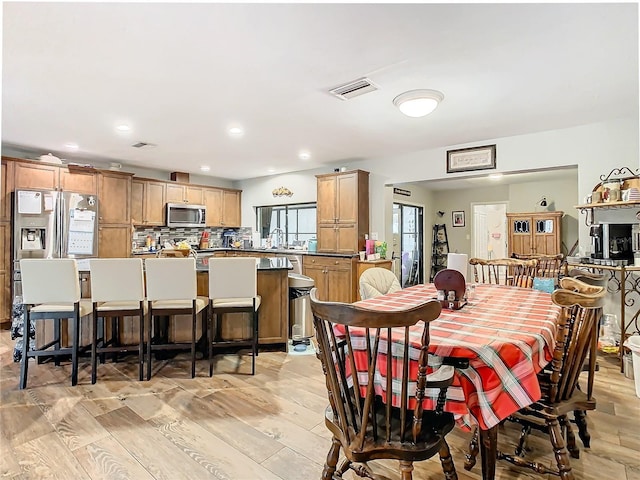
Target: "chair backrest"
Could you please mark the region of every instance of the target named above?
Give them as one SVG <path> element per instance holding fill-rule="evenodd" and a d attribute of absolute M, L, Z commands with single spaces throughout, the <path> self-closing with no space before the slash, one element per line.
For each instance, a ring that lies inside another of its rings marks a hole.
<path fill-rule="evenodd" d="M 148 301 L 165 300 L 178 300 L 195 299 L 197 295 L 197 285 L 195 260 L 192 256 L 185 258 L 150 258 L 145 260 L 146 292 Z"/>
<path fill-rule="evenodd" d="M 561 280 L 560 289 L 555 290 L 551 296 L 553 302 L 563 309 L 557 326 L 556 343 L 551 364 L 551 373 L 549 377 L 549 386 L 541 385 L 549 400 L 553 403 L 557 403 L 570 399 L 576 387 L 580 375 L 583 371 L 583 365 L 589 352 L 589 359 L 587 396 L 590 398 L 592 394 L 595 369 L 595 350 L 598 322 L 601 315 L 606 294 L 606 290 L 602 287 L 589 285 L 572 278 L 566 277 Z"/>
<path fill-rule="evenodd" d="M 22 283 L 23 303 L 28 304 L 58 303 L 71 304 L 79 301 L 81 297 L 78 268 L 75 259 L 21 259 L 20 264 Z"/>
<path fill-rule="evenodd" d="M 318 301 L 315 287 L 310 296 L 318 348 L 318 356 L 322 363 L 334 425 L 341 431 L 337 437 L 347 440 L 343 447 L 361 453 L 384 449 L 407 449 L 418 448 L 414 442 L 418 441 L 421 428 L 430 428 L 422 423 L 427 364 L 429 340 L 429 323 L 440 315 L 441 305 L 435 300 L 429 300 L 416 307 L 395 311 L 377 311 L 361 309 L 352 304 Z M 402 346 L 409 344 L 409 327 L 416 325 L 422 319 L 421 328 L 421 347 L 419 356 L 417 379 L 409 377 L 409 349 Z M 393 392 L 399 396 L 399 403 L 394 404 L 403 408 L 392 408 L 392 401 L 382 402 L 380 398 L 386 398 L 387 392 Z M 382 386 L 383 392 L 376 391 L 374 377 L 386 377 L 386 384 Z M 366 377 L 349 374 L 363 366 L 367 370 Z"/>
<path fill-rule="evenodd" d="M 579 280 L 585 283 L 596 286 L 601 286 L 606 287 L 608 280 L 608 275 L 604 274 L 594 273 L 584 269 L 577 268 L 573 268 L 568 272 L 568 276 Z"/>
<path fill-rule="evenodd" d="M 92 302 L 127 301 L 141 301 L 145 299 L 143 264 L 142 259 L 138 258 L 104 258 L 100 259 L 90 259 L 91 287 Z"/>
<path fill-rule="evenodd" d="M 208 262 L 209 266 L 209 298 L 215 299 L 226 298 L 252 298 L 257 296 L 257 267 L 256 258 L 250 257 L 231 257 L 229 258 L 210 258 Z"/>
<path fill-rule="evenodd" d="M 471 258 L 468 263 L 473 266 L 474 278 L 476 283 L 511 285 L 529 288 L 533 285 L 533 280 L 537 264 L 537 260 L 521 260 L 508 258 L 496 259 L 489 259 Z"/>
<path fill-rule="evenodd" d="M 365 270 L 361 275 L 359 281 L 359 285 L 360 295 L 362 299 L 366 299 L 401 290 L 401 286 L 394 273 L 387 269 L 376 267 Z"/>
<path fill-rule="evenodd" d="M 566 264 L 564 261 L 565 257 L 562 253 L 555 255 L 518 254 L 513 254 L 513 258 L 524 260 L 530 260 L 532 259 L 537 260 L 537 264 L 535 272 L 535 277 L 546 278 L 552 278 L 556 279 L 556 284 L 562 276 L 566 275 Z"/>

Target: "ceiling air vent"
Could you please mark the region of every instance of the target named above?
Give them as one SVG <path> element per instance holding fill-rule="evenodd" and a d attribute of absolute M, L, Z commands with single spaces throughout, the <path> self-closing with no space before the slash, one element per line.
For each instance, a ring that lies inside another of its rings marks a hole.
<path fill-rule="evenodd" d="M 380 88 L 367 78 L 363 77 L 363 78 L 353 81 L 347 84 L 336 87 L 330 90 L 331 94 L 343 100 L 347 100 L 379 89 Z"/>
<path fill-rule="evenodd" d="M 157 146 L 155 144 L 144 142 L 138 142 L 132 145 L 132 147 L 136 148 L 140 148 L 147 147 L 149 148 Z"/>

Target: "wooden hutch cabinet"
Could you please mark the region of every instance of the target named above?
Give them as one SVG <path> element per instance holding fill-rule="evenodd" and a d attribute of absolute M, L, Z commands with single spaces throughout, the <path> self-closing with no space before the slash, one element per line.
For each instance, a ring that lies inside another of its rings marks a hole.
<path fill-rule="evenodd" d="M 361 170 L 329 174 L 317 175 L 317 252 L 346 253 L 352 253 L 364 250 L 365 236 L 369 229 L 369 173 Z"/>
<path fill-rule="evenodd" d="M 507 213 L 508 247 L 508 256 L 510 257 L 514 254 L 541 255 L 554 255 L 562 253 L 562 244 L 561 227 L 563 212 L 559 211 L 552 212 L 518 213 Z"/>

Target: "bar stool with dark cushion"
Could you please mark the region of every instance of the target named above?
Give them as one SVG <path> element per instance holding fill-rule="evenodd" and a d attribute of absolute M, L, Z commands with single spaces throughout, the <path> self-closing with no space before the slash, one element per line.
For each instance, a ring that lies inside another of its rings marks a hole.
<path fill-rule="evenodd" d="M 78 355 L 80 318 L 92 313 L 90 300 L 81 300 L 81 294 L 77 264 L 74 259 L 21 259 L 20 266 L 25 314 L 24 332 L 29 332 L 31 321 L 51 319 L 54 323 L 54 339 L 50 342 L 33 351 L 29 351 L 29 339 L 25 338 L 23 349 L 20 377 L 20 390 L 27 387 L 28 362 L 29 358 L 54 356 L 55 364 L 59 365 L 61 356 L 71 356 L 71 382 L 74 387 L 78 380 Z M 62 321 L 67 319 L 71 322 L 72 330 L 71 344 L 67 347 L 62 346 Z"/>

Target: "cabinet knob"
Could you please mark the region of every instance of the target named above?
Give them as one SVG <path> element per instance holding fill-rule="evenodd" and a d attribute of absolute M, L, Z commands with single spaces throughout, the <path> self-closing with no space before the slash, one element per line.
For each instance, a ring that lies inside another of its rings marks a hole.
<path fill-rule="evenodd" d="M 337 266 L 339 263 L 339 261 L 336 260 L 335 263 Z"/>

